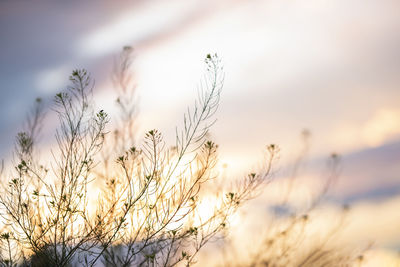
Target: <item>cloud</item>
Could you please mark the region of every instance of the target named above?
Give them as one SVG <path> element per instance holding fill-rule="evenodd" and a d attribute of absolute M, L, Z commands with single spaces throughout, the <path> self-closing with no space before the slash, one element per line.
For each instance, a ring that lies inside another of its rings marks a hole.
<path fill-rule="evenodd" d="M 95 57 L 102 56 L 117 51 L 123 46 L 129 44 L 140 45 L 142 41 L 152 38 L 156 38 L 172 28 L 178 27 L 180 21 L 198 7 L 198 1 L 180 1 L 175 0 L 171 1 L 150 1 L 144 4 L 138 5 L 130 10 L 121 13 L 117 18 L 103 26 L 93 30 L 77 42 L 75 49 L 78 54 L 87 57 Z"/>
<path fill-rule="evenodd" d="M 361 131 L 361 135 L 367 145 L 371 147 L 375 147 L 379 146 L 388 141 L 400 135 L 400 110 L 390 109 L 381 109 L 376 111 L 374 115 L 370 118 Z"/>
<path fill-rule="evenodd" d="M 64 64 L 57 67 L 53 67 L 53 68 L 40 71 L 36 76 L 35 80 L 35 84 L 39 91 L 43 93 L 53 93 L 57 90 L 61 91 L 63 87 L 65 87 L 68 82 L 68 78 L 71 72 L 72 67 L 66 64 Z"/>
<path fill-rule="evenodd" d="M 363 147 L 378 147 L 386 143 L 392 142 L 400 137 L 400 109 L 389 107 L 383 107 L 373 111 L 371 115 L 363 122 L 348 121 L 345 117 L 332 133 L 331 139 L 333 143 L 337 144 L 338 147 L 345 147 L 355 149 L 359 149 Z"/>

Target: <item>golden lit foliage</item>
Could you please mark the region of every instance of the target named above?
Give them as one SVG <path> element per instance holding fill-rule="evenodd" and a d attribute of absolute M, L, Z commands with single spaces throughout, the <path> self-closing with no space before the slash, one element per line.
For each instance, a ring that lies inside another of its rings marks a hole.
<path fill-rule="evenodd" d="M 167 147 L 159 130 L 151 130 L 146 133 L 141 145 L 135 145 L 135 127 L 134 84 L 129 72 L 131 61 L 131 48 L 125 47 L 115 68 L 114 83 L 119 95 L 116 102 L 120 109 L 120 119 L 112 132 L 106 130 L 110 117 L 102 110 L 95 113 L 92 109 L 91 99 L 93 82 L 87 70 L 75 70 L 70 77 L 71 87 L 55 96 L 55 107 L 59 120 L 59 127 L 56 132 L 58 151 L 54 152 L 50 166 L 41 165 L 35 150 L 37 132 L 42 119 L 40 101 L 28 123 L 28 130 L 18 135 L 16 146 L 17 165 L 0 198 L 5 226 L 2 233 L 2 263 L 7 266 L 23 265 L 34 266 L 65 266 L 78 265 L 93 266 L 102 262 L 106 266 L 160 265 L 171 266 L 181 263 L 188 265 L 195 262 L 197 253 L 210 240 L 221 237 L 229 226 L 229 219 L 243 203 L 255 196 L 269 176 L 272 162 L 277 152 L 275 144 L 268 146 L 266 167 L 258 173 L 251 173 L 233 186 L 226 186 L 213 196 L 207 196 L 202 187 L 217 179 L 218 145 L 207 139 L 209 129 L 215 121 L 214 116 L 218 106 L 224 78 L 220 60 L 216 55 L 207 55 L 205 60 L 206 74 L 201 82 L 196 103 L 184 113 L 183 128 L 176 131 L 176 144 Z M 89 203 L 95 194 L 92 183 L 103 184 L 96 208 Z M 208 207 L 206 199 L 212 199 L 212 207 Z"/>

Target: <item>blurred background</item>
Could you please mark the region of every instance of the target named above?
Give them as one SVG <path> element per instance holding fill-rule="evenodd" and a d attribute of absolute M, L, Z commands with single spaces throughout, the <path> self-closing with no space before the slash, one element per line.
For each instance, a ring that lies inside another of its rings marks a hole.
<path fill-rule="evenodd" d="M 115 109 L 111 78 L 113 63 L 124 45 L 134 47 L 133 71 L 137 85 L 138 121 L 138 139 L 148 130 L 156 127 L 165 134 L 167 142 L 173 144 L 176 125 L 182 120 L 183 112 L 195 101 L 197 84 L 204 72 L 204 58 L 207 53 L 217 53 L 222 60 L 225 72 L 225 83 L 216 125 L 212 128 L 211 136 L 220 146 L 220 162 L 226 167 L 225 174 L 229 177 L 240 177 L 261 164 L 266 144 L 275 143 L 281 148 L 280 159 L 275 166 L 275 179 L 285 179 L 302 149 L 301 132 L 306 128 L 311 134 L 305 159 L 299 172 L 304 188 L 297 187 L 305 195 L 313 190 L 314 182 L 324 176 L 325 159 L 333 152 L 341 155 L 340 176 L 328 194 L 329 208 L 348 204 L 352 207 L 347 223 L 347 239 L 355 243 L 373 242 L 373 254 L 381 259 L 394 261 L 400 247 L 400 2 L 396 0 L 201 0 L 63 1 L 26 1 L 4 0 L 0 2 L 0 156 L 7 160 L 11 158 L 15 134 L 20 130 L 35 98 L 41 97 L 50 109 L 53 96 L 67 86 L 72 68 L 87 68 L 96 81 L 94 96 L 97 106 L 112 114 Z M 264 194 L 247 209 L 247 218 L 258 218 L 260 210 L 268 212 L 271 195 L 279 194 L 279 187 L 271 186 L 268 194 Z M 50 119 L 44 128 L 53 129 L 56 123 Z M 52 141 L 43 134 L 41 142 L 50 145 Z M 238 225 L 246 225 L 243 218 Z"/>

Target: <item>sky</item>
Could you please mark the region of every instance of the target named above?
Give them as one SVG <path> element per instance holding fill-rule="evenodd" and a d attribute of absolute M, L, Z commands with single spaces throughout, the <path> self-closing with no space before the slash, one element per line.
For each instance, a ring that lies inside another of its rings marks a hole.
<path fill-rule="evenodd" d="M 225 83 L 217 116 L 218 121 L 211 131 L 212 136 L 220 146 L 220 160 L 227 164 L 233 176 L 242 174 L 260 163 L 266 144 L 275 143 L 281 147 L 281 158 L 277 169 L 284 169 L 293 161 L 301 147 L 300 134 L 304 128 L 312 133 L 310 150 L 308 155 L 310 172 L 315 176 L 321 164 L 331 152 L 342 154 L 342 175 L 331 195 L 340 202 L 360 203 L 376 209 L 376 203 L 392 203 L 400 193 L 400 53 L 400 2 L 395 0 L 203 0 L 67 1 L 22 1 L 2 0 L 0 4 L 0 113 L 0 156 L 10 158 L 15 134 L 20 131 L 26 115 L 36 97 L 42 97 L 50 109 L 52 97 L 68 85 L 68 76 L 73 68 L 87 68 L 96 81 L 94 96 L 97 106 L 112 113 L 115 107 L 112 101 L 110 74 L 115 59 L 125 45 L 133 46 L 135 55 L 133 69 L 136 78 L 139 115 L 138 138 L 148 129 L 157 128 L 164 132 L 167 141 L 174 142 L 175 126 L 179 124 L 187 107 L 193 104 L 196 94 L 196 87 L 204 72 L 203 60 L 207 53 L 217 53 L 222 60 L 225 72 Z M 49 120 L 49 129 L 55 123 Z"/>

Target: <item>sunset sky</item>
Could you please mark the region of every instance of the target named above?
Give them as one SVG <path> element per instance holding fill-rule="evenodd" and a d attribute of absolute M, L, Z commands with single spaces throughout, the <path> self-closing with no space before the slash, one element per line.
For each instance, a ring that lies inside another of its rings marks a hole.
<path fill-rule="evenodd" d="M 196 96 L 196 86 L 204 72 L 204 58 L 207 53 L 217 53 L 222 60 L 225 72 L 225 84 L 217 117 L 218 121 L 211 131 L 211 135 L 220 146 L 220 160 L 227 164 L 232 175 L 242 175 L 262 161 L 265 145 L 276 142 L 281 148 L 281 158 L 276 169 L 284 169 L 296 156 L 301 146 L 300 134 L 303 129 L 309 129 L 312 134 L 309 161 L 310 173 L 315 174 L 328 155 L 333 152 L 343 155 L 342 176 L 332 194 L 335 200 L 359 204 L 358 217 L 366 219 L 379 209 L 387 219 L 385 224 L 392 225 L 397 222 L 397 230 L 392 227 L 393 232 L 381 234 L 378 229 L 369 236 L 383 241 L 379 244 L 387 248 L 400 248 L 400 88 L 400 2 L 396 0 L 171 0 L 99 1 L 26 1 L 4 0 L 0 2 L 0 93 L 0 155 L 5 159 L 10 158 L 14 137 L 19 130 L 35 98 L 42 97 L 50 108 L 52 97 L 68 85 L 68 76 L 73 68 L 87 68 L 96 81 L 95 96 L 96 105 L 112 114 L 115 109 L 110 77 L 114 59 L 125 45 L 133 46 L 135 58 L 133 66 L 137 87 L 139 118 L 138 139 L 147 129 L 158 128 L 165 134 L 167 142 L 174 143 L 175 125 L 180 125 L 183 113 L 193 103 Z M 373 225 L 366 232 L 370 233 L 380 227 Z"/>

